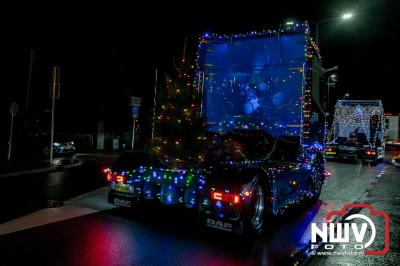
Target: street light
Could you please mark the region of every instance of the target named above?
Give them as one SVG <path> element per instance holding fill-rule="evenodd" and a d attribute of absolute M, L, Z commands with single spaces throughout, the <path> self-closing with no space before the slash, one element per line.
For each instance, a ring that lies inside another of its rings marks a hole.
<path fill-rule="evenodd" d="M 342 19 L 347 20 L 347 19 L 351 19 L 353 15 L 352 13 L 346 13 L 342 15 Z"/>
<path fill-rule="evenodd" d="M 341 16 L 329 18 L 323 19 L 319 21 L 316 25 L 316 43 L 318 46 L 319 42 L 319 25 L 324 23 L 327 22 L 337 20 L 342 20 L 346 21 L 351 19 L 353 16 L 353 14 L 349 12 L 345 13 Z"/>

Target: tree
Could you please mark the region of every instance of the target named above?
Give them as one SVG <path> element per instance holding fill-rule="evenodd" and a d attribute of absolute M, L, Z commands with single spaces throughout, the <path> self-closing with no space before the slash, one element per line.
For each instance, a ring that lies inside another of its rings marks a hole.
<path fill-rule="evenodd" d="M 164 160 L 170 166 L 175 167 L 181 165 L 194 165 L 202 159 L 202 144 L 204 139 L 204 125 L 203 120 L 199 114 L 200 95 L 195 92 L 195 88 L 193 84 L 194 66 L 184 56 L 180 63 L 180 65 L 172 75 L 166 72 L 161 88 L 156 96 L 156 107 L 154 129 L 154 137 L 152 141 L 152 150 L 156 155 Z"/>

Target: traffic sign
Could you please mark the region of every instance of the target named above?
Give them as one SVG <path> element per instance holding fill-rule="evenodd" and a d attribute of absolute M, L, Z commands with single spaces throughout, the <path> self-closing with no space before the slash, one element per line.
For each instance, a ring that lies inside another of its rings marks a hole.
<path fill-rule="evenodd" d="M 131 96 L 131 106 L 140 107 L 141 107 L 142 102 L 142 98 L 140 97 Z"/>
<path fill-rule="evenodd" d="M 133 106 L 131 110 L 132 112 L 132 116 L 133 118 L 137 118 L 139 117 L 139 113 L 140 109 L 139 107 Z"/>

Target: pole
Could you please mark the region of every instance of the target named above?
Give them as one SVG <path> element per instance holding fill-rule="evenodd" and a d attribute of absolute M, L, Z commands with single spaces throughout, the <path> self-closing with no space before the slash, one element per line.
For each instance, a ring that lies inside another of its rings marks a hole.
<path fill-rule="evenodd" d="M 331 17 L 333 18 L 329 18 L 323 19 L 321 20 L 316 23 L 316 33 L 315 35 L 316 39 L 316 43 L 319 47 L 319 25 L 330 21 L 339 20 L 342 18 L 340 17 Z"/>
<path fill-rule="evenodd" d="M 30 54 L 30 60 L 29 69 L 27 85 L 26 103 L 25 109 L 26 111 L 27 112 L 29 108 L 29 103 L 30 91 L 32 76 L 33 65 L 34 57 L 34 53 L 33 49 L 31 49 Z"/>
<path fill-rule="evenodd" d="M 327 98 L 327 107 L 326 107 L 329 112 L 330 104 L 330 78 L 328 75 L 328 84 L 326 85 L 328 85 L 327 89 L 328 87 Z"/>
<path fill-rule="evenodd" d="M 51 127 L 50 146 L 50 164 L 53 164 L 53 154 L 54 136 L 54 125 L 55 111 L 55 107 L 56 89 L 56 84 L 57 86 L 56 79 L 56 72 L 54 69 L 53 73 L 52 92 L 52 102 L 51 121 Z"/>
<path fill-rule="evenodd" d="M 135 134 L 135 123 L 136 119 L 134 116 L 133 120 L 133 124 L 132 137 L 132 141 L 131 148 L 132 152 L 134 150 Z"/>
<path fill-rule="evenodd" d="M 8 160 L 12 159 L 11 158 L 12 143 L 13 129 L 13 124 L 14 116 L 15 115 L 11 114 L 10 132 L 9 139 L 8 155 Z"/>
<path fill-rule="evenodd" d="M 30 54 L 30 58 L 29 69 L 27 85 L 26 103 L 25 110 L 26 114 L 28 113 L 29 107 L 29 101 L 31 84 L 32 76 L 33 65 L 34 57 L 34 51 L 31 47 Z M 25 128 L 27 131 L 28 125 L 28 117 L 26 117 L 25 124 Z"/>

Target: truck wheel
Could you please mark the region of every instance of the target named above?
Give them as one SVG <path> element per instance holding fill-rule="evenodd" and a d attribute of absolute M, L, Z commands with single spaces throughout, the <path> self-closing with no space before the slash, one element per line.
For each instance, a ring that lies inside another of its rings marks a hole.
<path fill-rule="evenodd" d="M 244 218 L 244 235 L 259 235 L 263 231 L 265 223 L 266 213 L 268 209 L 266 199 L 266 195 L 265 188 L 258 182 L 254 187 L 251 194 L 252 195 L 251 199 L 247 213 Z"/>

